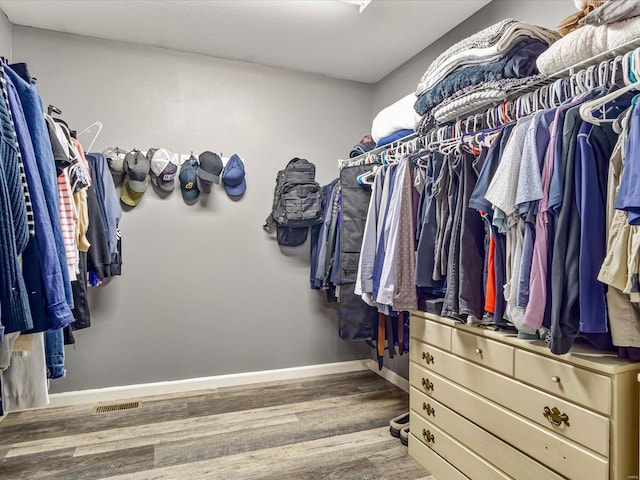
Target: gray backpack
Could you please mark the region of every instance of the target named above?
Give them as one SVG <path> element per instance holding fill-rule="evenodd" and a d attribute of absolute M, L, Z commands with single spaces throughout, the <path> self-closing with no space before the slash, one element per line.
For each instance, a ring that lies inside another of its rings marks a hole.
<path fill-rule="evenodd" d="M 322 223 L 322 189 L 315 179 L 315 165 L 304 159 L 294 158 L 287 165 L 284 170 L 280 170 L 277 175 L 271 214 L 267 217 L 264 229 L 271 232 L 275 226 L 277 230 L 277 239 L 279 244 L 285 246 L 298 246 L 304 243 L 307 237 L 308 227 Z"/>

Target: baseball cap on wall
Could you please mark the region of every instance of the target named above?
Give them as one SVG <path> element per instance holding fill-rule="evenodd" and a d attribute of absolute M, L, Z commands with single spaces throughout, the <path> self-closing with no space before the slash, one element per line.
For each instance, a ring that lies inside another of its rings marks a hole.
<path fill-rule="evenodd" d="M 127 205 L 132 206 L 139 204 L 147 188 L 150 168 L 150 162 L 140 151 L 134 150 L 126 154 L 124 161 L 124 169 L 126 176 L 121 193 L 121 201 Z"/>
<path fill-rule="evenodd" d="M 134 192 L 143 193 L 146 191 L 148 185 L 150 168 L 150 162 L 139 150 L 133 150 L 126 155 L 124 161 L 124 169 L 126 173 L 129 186 Z"/>
<path fill-rule="evenodd" d="M 113 178 L 115 186 L 118 186 L 122 184 L 125 175 L 124 164 L 125 152 L 123 152 L 116 147 L 109 147 L 102 152 L 105 157 L 107 161 L 108 166 Z"/>
<path fill-rule="evenodd" d="M 238 155 L 233 154 L 225 166 L 222 175 L 222 181 L 227 194 L 233 196 L 239 196 L 244 194 L 246 190 L 245 168 L 243 162 Z"/>
<path fill-rule="evenodd" d="M 204 151 L 199 156 L 199 167 L 197 171 L 197 181 L 198 187 L 202 193 L 208 194 L 211 193 L 212 183 L 219 184 L 220 180 L 220 175 L 223 169 L 223 163 L 220 157 L 215 153 L 208 151 Z"/>
<path fill-rule="evenodd" d="M 162 190 L 169 192 L 173 191 L 175 187 L 175 178 L 178 170 L 178 166 L 173 153 L 169 150 L 164 148 L 148 150 L 147 157 L 151 159 L 150 175 L 152 183 Z M 150 157 L 148 152 L 152 152 Z"/>
<path fill-rule="evenodd" d="M 181 165 L 179 177 L 183 199 L 188 202 L 192 202 L 198 198 L 200 193 L 197 183 L 198 175 L 197 173 L 198 169 L 198 161 L 193 155 Z"/>
<path fill-rule="evenodd" d="M 120 199 L 123 203 L 129 206 L 134 207 L 138 205 L 142 199 L 145 193 L 137 192 L 133 191 L 130 186 L 128 181 L 125 177 L 124 183 L 121 190 Z"/>

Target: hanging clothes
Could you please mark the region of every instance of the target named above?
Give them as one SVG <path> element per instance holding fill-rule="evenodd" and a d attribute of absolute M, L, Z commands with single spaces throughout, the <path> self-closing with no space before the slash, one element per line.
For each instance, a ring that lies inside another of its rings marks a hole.
<path fill-rule="evenodd" d="M 371 165 L 356 165 L 343 168 L 340 173 L 340 186 L 342 198 L 341 204 L 340 233 L 340 289 L 339 334 L 343 340 L 368 340 L 372 338 L 374 325 L 377 319 L 377 310 L 368 305 L 358 296 L 354 294 L 359 260 L 367 211 L 371 193 L 369 187 L 365 188 L 357 183 L 357 177 L 370 169 Z"/>

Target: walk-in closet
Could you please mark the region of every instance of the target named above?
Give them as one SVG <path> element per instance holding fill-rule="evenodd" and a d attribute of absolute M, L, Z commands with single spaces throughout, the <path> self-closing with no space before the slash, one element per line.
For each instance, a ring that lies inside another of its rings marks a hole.
<path fill-rule="evenodd" d="M 630 480 L 640 478 L 640 1 L 633 0 L 0 0 L 0 480 L 265 480 L 285 477 L 296 480 Z"/>

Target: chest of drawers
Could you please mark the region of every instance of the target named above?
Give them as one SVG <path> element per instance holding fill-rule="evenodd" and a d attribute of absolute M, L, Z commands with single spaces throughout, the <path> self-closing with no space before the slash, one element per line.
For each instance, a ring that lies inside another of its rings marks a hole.
<path fill-rule="evenodd" d="M 518 340 L 514 334 L 481 329 L 423 312 L 411 312 L 410 383 L 411 432 L 409 442 L 409 453 L 441 480 L 464 478 L 482 480 L 497 479 L 536 480 L 553 479 L 626 480 L 637 478 L 639 467 L 639 383 L 640 363 L 630 363 L 592 348 L 576 346 L 569 354 L 556 356 L 540 341 Z"/>

